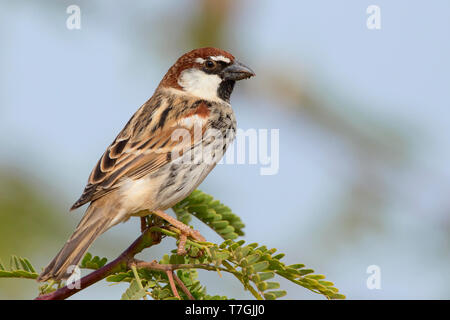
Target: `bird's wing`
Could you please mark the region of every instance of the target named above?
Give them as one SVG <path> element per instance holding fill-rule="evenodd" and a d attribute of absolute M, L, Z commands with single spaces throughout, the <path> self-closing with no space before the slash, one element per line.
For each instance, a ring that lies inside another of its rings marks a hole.
<path fill-rule="evenodd" d="M 201 101 L 191 102 L 181 99 L 171 99 L 167 102 L 152 101 L 153 97 L 137 111 L 114 141 L 107 149 L 95 166 L 88 180 L 88 184 L 79 200 L 72 206 L 72 210 L 97 199 L 120 187 L 122 181 L 129 179 L 138 179 L 156 171 L 173 160 L 174 149 L 181 150 L 180 155 L 183 150 L 192 149 L 199 141 L 194 139 L 194 123 L 201 126 L 202 134 L 206 128 L 208 113 L 208 103 Z M 190 139 L 186 138 L 185 134 L 189 134 Z"/>

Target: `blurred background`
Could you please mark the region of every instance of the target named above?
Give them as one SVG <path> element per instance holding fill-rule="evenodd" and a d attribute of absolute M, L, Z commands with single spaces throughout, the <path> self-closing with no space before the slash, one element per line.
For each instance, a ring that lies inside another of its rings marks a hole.
<path fill-rule="evenodd" d="M 81 193 L 94 164 L 131 116 L 151 95 L 165 72 L 180 55 L 196 47 L 213 46 L 225 49 L 255 70 L 257 77 L 237 85 L 231 100 L 241 129 L 280 129 L 280 167 L 277 175 L 261 176 L 258 165 L 219 165 L 199 187 L 232 208 L 246 223 L 245 241 L 262 243 L 286 253 L 285 263 L 302 263 L 327 277 L 350 299 L 450 299 L 450 165 L 450 1 L 424 1 L 351 0 L 343 1 L 211 1 L 90 1 L 6 1 L 0 0 L 0 258 L 6 263 L 11 254 L 28 257 L 39 270 L 51 260 L 69 236 L 81 217 L 84 209 L 69 213 L 68 209 Z M 110 230 L 96 241 L 90 252 L 113 259 L 139 235 L 139 218 Z M 209 293 L 238 298 L 251 298 L 236 279 L 204 271 L 199 276 Z M 31 280 L 0 279 L 0 299 L 31 299 L 37 295 L 37 284 Z M 118 299 L 127 286 L 100 282 L 70 299 Z M 287 299 L 323 299 L 303 288 L 281 280 L 282 288 L 288 291 Z M 67 7 L 73 3 L 81 8 L 81 30 L 67 30 Z M 369 30 L 366 25 L 368 5 L 381 7 L 381 30 Z M 378 265 L 381 271 L 381 290 L 369 290 L 366 285 L 369 265 Z M 147 250 L 140 256 L 145 259 L 158 259 L 176 244 L 166 239 L 162 245 Z M 209 240 L 219 242 L 219 237 L 199 223 L 198 228 Z"/>

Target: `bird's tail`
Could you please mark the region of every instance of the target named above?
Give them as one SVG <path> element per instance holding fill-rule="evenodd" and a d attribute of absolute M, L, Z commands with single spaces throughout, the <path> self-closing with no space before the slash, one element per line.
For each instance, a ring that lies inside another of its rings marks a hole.
<path fill-rule="evenodd" d="M 95 202 L 90 205 L 75 231 L 56 256 L 39 276 L 36 281 L 45 281 L 52 279 L 57 281 L 59 280 L 68 278 L 74 270 L 73 266 L 77 265 L 84 254 L 96 238 L 112 226 L 111 222 L 116 216 L 119 210 L 104 205 L 103 202 L 101 206 Z"/>

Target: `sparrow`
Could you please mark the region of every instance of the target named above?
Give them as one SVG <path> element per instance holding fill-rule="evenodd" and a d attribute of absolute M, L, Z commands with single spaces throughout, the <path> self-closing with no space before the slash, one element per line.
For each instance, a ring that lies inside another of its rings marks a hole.
<path fill-rule="evenodd" d="M 234 139 L 236 128 L 236 119 L 230 104 L 230 97 L 236 82 L 256 75 L 250 68 L 237 61 L 232 54 L 217 48 L 208 47 L 193 50 L 182 55 L 168 71 L 159 84 L 152 97 L 139 108 L 101 157 L 93 169 L 81 197 L 73 204 L 71 211 L 90 202 L 90 204 L 74 232 L 56 256 L 38 277 L 38 281 L 59 280 L 68 278 L 73 270 L 95 239 L 113 226 L 134 216 L 140 217 L 152 214 L 159 216 L 181 231 L 181 235 L 200 241 L 206 241 L 199 232 L 182 223 L 164 211 L 185 198 L 201 183 L 222 157 L 225 151 Z"/>

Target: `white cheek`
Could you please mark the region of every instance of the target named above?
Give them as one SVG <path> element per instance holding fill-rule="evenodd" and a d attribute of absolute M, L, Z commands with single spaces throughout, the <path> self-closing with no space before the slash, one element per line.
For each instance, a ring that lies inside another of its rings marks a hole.
<path fill-rule="evenodd" d="M 196 69 L 189 69 L 182 72 L 179 79 L 178 83 L 184 90 L 186 92 L 204 99 L 211 100 L 219 100 L 219 97 L 217 95 L 217 91 L 222 80 L 218 75 L 212 74 L 208 74 L 200 70 Z"/>

